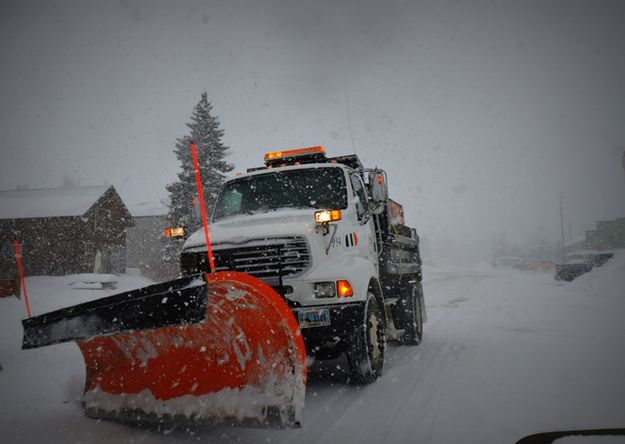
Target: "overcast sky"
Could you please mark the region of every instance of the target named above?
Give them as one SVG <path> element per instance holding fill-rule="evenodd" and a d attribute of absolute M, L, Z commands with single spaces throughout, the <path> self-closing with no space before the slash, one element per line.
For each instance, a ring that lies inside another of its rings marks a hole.
<path fill-rule="evenodd" d="M 0 1 L 0 188 L 61 186 L 66 177 L 81 185 L 113 184 L 129 206 L 166 197 L 165 184 L 174 181 L 179 166 L 173 152 L 175 139 L 186 134 L 186 123 L 202 91 L 206 91 L 221 122 L 236 170 L 259 165 L 265 151 L 323 144 L 331 155 L 358 153 L 367 166 L 379 165 L 389 172 L 391 195 L 405 206 L 408 223 L 416 226 L 438 252 L 450 241 L 487 241 L 503 235 L 512 240 L 560 239 L 559 196 L 563 189 L 565 218 L 578 238 L 598 220 L 625 216 L 625 182 L 621 159 L 625 146 L 625 4 L 621 1 L 221 1 Z"/>

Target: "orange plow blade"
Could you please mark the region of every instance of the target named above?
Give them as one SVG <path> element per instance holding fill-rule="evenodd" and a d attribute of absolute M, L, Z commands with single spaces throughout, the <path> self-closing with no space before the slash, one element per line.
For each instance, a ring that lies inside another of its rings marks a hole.
<path fill-rule="evenodd" d="M 140 421 L 187 422 L 231 422 L 244 424 L 292 426 L 299 425 L 304 401 L 306 377 L 306 355 L 303 340 L 296 321 L 286 303 L 269 285 L 249 275 L 236 272 L 221 272 L 204 275 L 204 283 L 196 284 L 199 299 L 206 297 L 206 310 L 202 320 L 144 329 L 139 328 L 76 340 L 86 362 L 86 378 L 84 402 L 88 416 Z M 162 296 L 161 302 L 165 305 L 185 289 Z M 184 303 L 173 307 L 184 311 Z"/>

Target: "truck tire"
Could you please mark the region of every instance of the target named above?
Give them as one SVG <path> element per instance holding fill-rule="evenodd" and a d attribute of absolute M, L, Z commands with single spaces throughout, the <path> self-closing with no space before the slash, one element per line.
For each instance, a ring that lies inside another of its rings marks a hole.
<path fill-rule="evenodd" d="M 408 285 L 406 294 L 401 296 L 406 298 L 404 302 L 404 308 L 402 316 L 405 316 L 404 321 L 404 332 L 399 339 L 399 343 L 405 345 L 418 345 L 421 343 L 423 335 L 423 324 L 422 293 L 422 288 L 421 283 L 417 283 Z"/>
<path fill-rule="evenodd" d="M 364 321 L 355 331 L 349 348 L 346 353 L 350 370 L 350 379 L 352 383 L 359 385 L 373 383 L 381 374 L 383 369 L 386 344 L 386 325 L 383 311 L 374 294 L 369 292 L 365 307 L 365 312 Z"/>

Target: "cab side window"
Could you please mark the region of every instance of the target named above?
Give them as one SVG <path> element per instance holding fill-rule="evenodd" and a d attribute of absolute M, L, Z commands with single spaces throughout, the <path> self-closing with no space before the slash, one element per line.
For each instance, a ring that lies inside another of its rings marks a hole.
<path fill-rule="evenodd" d="M 361 178 L 356 174 L 351 174 L 350 176 L 351 182 L 355 197 L 357 198 L 356 204 L 358 220 L 362 220 L 364 217 L 366 212 L 367 204 L 367 198 L 363 183 Z"/>

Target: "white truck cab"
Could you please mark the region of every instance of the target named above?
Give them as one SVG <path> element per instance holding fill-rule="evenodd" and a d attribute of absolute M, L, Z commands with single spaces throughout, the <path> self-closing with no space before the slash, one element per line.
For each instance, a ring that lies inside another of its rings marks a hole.
<path fill-rule="evenodd" d="M 356 155 L 327 159 L 323 146 L 265 154 L 266 167 L 256 168 L 225 182 L 213 211 L 209 226 L 216 271 L 235 270 L 250 274 L 268 283 L 285 299 L 299 323 L 309 354 L 322 358 L 334 358 L 343 353 L 347 353 L 353 381 L 363 383 L 374 381 L 382 371 L 387 330 L 399 331 L 399 337 L 409 343 L 418 343 L 421 338 L 423 315 L 423 294 L 421 288 L 421 270 L 416 231 L 401 225 L 405 236 L 393 231 L 392 202 L 387 197 L 385 172 L 378 170 L 365 170 Z M 204 233 L 200 230 L 190 236 L 184 244 L 181 260 L 183 274 L 191 274 L 208 270 Z"/>

